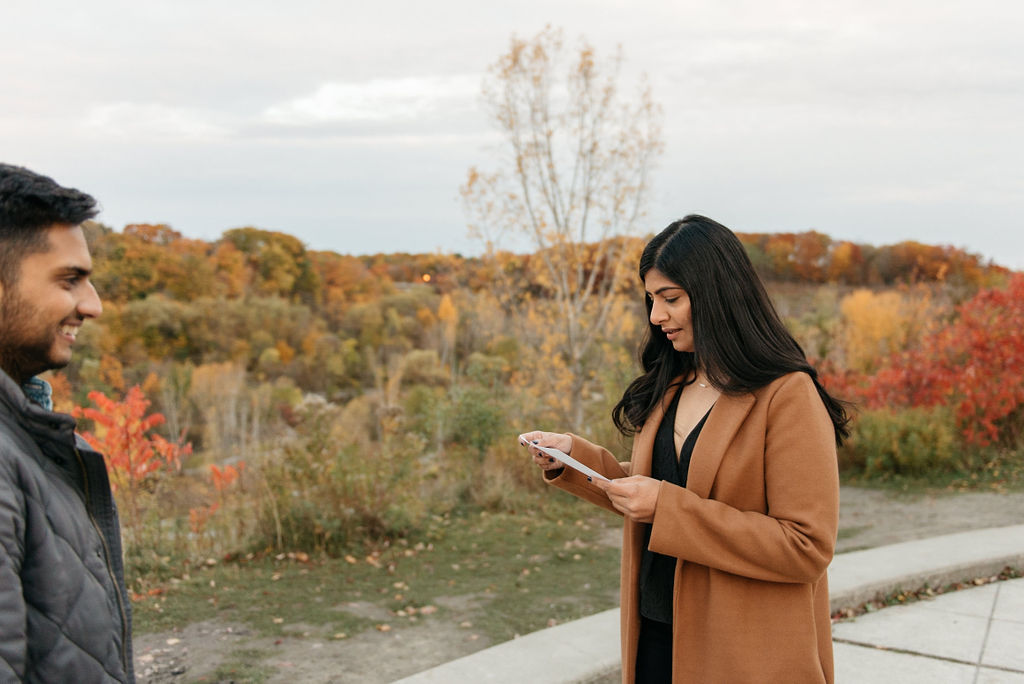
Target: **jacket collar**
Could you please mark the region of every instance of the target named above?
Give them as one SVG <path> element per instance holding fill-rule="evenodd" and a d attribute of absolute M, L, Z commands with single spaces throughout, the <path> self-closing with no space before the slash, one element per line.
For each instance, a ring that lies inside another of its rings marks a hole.
<path fill-rule="evenodd" d="M 708 498 L 718 470 L 726 451 L 756 401 L 754 395 L 749 393 L 736 394 L 722 394 L 715 403 L 694 447 L 687 478 L 687 488 L 702 498 Z M 654 441 L 666 410 L 679 388 L 678 384 L 669 388 L 662 400 L 655 407 L 636 437 L 631 458 L 633 462 L 632 474 L 650 475 L 651 471 Z"/>
<path fill-rule="evenodd" d="M 6 410 L 26 431 L 53 439 L 73 439 L 75 421 L 71 416 L 45 409 L 27 397 L 24 388 L 19 386 L 7 373 L 0 369 L 0 410 Z"/>

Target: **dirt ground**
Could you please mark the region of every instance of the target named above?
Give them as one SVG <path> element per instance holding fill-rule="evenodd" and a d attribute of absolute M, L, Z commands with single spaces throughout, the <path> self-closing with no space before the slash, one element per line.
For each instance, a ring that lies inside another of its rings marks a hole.
<path fill-rule="evenodd" d="M 212 674 L 222 662 L 258 662 L 269 684 L 384 683 L 398 679 L 489 646 L 487 640 L 453 624 L 436 621 L 422 622 L 385 632 L 370 630 L 343 640 L 318 638 L 316 629 L 301 625 L 290 626 L 296 637 L 258 637 L 243 626 L 209 621 L 189 625 L 184 630 L 139 636 L 135 641 L 136 671 L 140 684 L 249 681 L 247 677 L 217 680 Z M 1024 523 L 1024 491 L 1004 494 L 979 492 L 908 495 L 844 486 L 841 493 L 839 553 L 955 532 Z M 451 608 L 456 610 L 464 597 L 450 597 Z M 608 543 L 618 545 L 618 535 L 609 530 Z"/>

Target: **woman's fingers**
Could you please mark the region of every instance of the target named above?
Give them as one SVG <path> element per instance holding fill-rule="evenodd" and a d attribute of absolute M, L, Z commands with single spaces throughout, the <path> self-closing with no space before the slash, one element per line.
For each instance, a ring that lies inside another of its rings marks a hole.
<path fill-rule="evenodd" d="M 553 448 L 568 453 L 571 448 L 572 441 L 569 435 L 560 433 L 537 431 L 523 433 L 519 439 L 521 445 L 529 447 L 531 454 L 542 453 L 534 447 L 539 446 Z"/>
<path fill-rule="evenodd" d="M 520 437 L 520 444 L 526 445 L 528 442 L 540 439 L 545 433 L 538 431 L 533 431 L 531 432 L 523 433 Z"/>
<path fill-rule="evenodd" d="M 531 450 L 531 453 L 535 463 L 543 467 L 548 464 L 554 463 L 555 459 L 549 456 L 543 452 Z"/>
<path fill-rule="evenodd" d="M 554 446 L 561 434 L 539 431 L 533 431 L 520 435 L 519 441 L 521 445 L 527 447 L 536 465 L 546 471 L 559 469 L 564 466 L 554 458 L 536 448 L 538 445 L 543 446 Z"/>
<path fill-rule="evenodd" d="M 643 476 L 633 476 L 625 478 L 621 478 L 608 483 L 601 483 L 611 502 L 614 507 L 628 517 L 638 522 L 652 522 L 660 485 L 659 481 Z"/>

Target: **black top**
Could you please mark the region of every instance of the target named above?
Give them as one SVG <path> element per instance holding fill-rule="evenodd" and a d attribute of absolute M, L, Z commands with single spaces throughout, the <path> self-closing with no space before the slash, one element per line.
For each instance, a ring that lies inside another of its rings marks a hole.
<path fill-rule="evenodd" d="M 651 533 L 651 525 L 646 525 L 639 579 L 640 613 L 642 617 L 668 624 L 672 624 L 672 604 L 676 558 L 652 552 L 648 549 Z M 651 477 L 662 480 L 682 487 L 686 487 L 688 471 L 693 449 L 701 431 L 710 413 L 710 409 L 686 437 L 677 458 L 675 452 L 673 431 L 680 391 L 676 394 L 659 427 L 653 448 Z"/>

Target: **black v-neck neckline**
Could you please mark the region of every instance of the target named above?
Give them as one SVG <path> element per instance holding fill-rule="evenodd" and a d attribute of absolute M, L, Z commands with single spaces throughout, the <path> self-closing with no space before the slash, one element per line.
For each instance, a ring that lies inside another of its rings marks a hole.
<path fill-rule="evenodd" d="M 652 457 L 652 477 L 665 480 L 683 487 L 686 485 L 689 466 L 693 450 L 700 433 L 711 412 L 713 404 L 699 422 L 691 429 L 677 453 L 675 448 L 674 425 L 678 403 L 682 388 L 676 394 L 664 416 L 655 439 L 654 450 Z"/>

